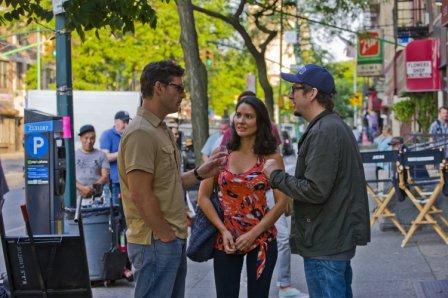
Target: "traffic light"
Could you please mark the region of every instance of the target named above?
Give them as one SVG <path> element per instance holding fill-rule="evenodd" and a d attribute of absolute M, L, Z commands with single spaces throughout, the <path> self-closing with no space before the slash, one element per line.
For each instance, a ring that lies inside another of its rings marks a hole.
<path fill-rule="evenodd" d="M 213 52 L 212 52 L 208 50 L 206 50 L 205 53 L 205 62 L 207 67 L 210 68 L 212 66 L 213 60 Z"/>
<path fill-rule="evenodd" d="M 45 55 L 55 55 L 54 50 L 55 52 L 55 45 L 54 40 L 49 39 L 49 40 L 44 41 L 42 44 L 42 54 Z"/>
<path fill-rule="evenodd" d="M 362 96 L 360 92 L 355 93 L 352 97 L 351 97 L 349 101 L 352 106 L 357 107 L 361 107 L 362 103 Z"/>
<path fill-rule="evenodd" d="M 207 68 L 210 68 L 212 66 L 213 62 L 213 52 L 207 49 L 202 49 L 204 50 L 200 50 L 200 58 L 205 64 Z"/>

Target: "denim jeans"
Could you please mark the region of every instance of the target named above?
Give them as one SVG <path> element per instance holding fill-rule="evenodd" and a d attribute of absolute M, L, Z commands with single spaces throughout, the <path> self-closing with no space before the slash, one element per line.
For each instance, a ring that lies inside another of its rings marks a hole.
<path fill-rule="evenodd" d="M 128 254 L 133 266 L 135 285 L 135 290 L 134 297 L 137 298 L 169 297 L 174 298 L 183 298 L 185 294 L 185 281 L 187 269 L 186 252 L 185 253 L 186 241 L 182 239 L 176 238 L 175 240 L 165 243 L 159 240 L 152 240 L 151 245 L 143 245 L 128 243 Z"/>
<path fill-rule="evenodd" d="M 120 204 L 119 195 L 121 192 L 120 184 L 118 183 L 110 183 L 111 187 L 111 193 L 113 201 L 113 204 L 116 206 Z M 109 203 L 108 201 L 107 203 Z"/>
<path fill-rule="evenodd" d="M 277 287 L 286 287 L 291 286 L 291 271 L 290 267 L 291 259 L 291 252 L 289 240 L 290 238 L 290 230 L 288 222 L 290 222 L 290 217 L 287 218 L 283 213 L 279 218 L 275 224 L 278 233 L 277 234 L 278 258 L 276 267 L 277 277 Z M 272 190 L 267 193 L 268 206 L 272 209 L 275 203 L 273 197 Z"/>
<path fill-rule="evenodd" d="M 305 274 L 310 298 L 349 298 L 353 297 L 351 288 L 352 278 L 352 271 L 350 261 L 336 261 L 305 258 L 304 261 Z"/>

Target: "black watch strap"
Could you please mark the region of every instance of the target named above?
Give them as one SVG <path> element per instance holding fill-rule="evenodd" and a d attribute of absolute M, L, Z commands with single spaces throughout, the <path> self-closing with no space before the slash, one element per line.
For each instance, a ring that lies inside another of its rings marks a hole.
<path fill-rule="evenodd" d="M 193 172 L 194 174 L 194 175 L 198 181 L 201 181 L 205 179 L 199 175 L 198 172 L 198 168 L 195 168 Z"/>

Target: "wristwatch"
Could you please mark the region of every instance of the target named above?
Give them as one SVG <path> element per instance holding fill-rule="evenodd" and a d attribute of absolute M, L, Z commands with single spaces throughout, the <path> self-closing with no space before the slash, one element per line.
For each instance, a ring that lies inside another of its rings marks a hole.
<path fill-rule="evenodd" d="M 196 167 L 193 172 L 194 174 L 194 175 L 198 181 L 201 181 L 205 179 L 199 175 L 198 172 L 198 168 Z"/>

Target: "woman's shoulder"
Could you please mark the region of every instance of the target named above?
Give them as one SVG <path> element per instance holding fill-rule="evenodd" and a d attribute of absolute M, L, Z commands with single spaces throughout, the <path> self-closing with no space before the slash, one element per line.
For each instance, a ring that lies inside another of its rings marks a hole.
<path fill-rule="evenodd" d="M 265 155 L 263 157 L 264 160 L 271 159 L 282 159 L 282 157 L 279 151 L 277 149 L 274 153 Z"/>

